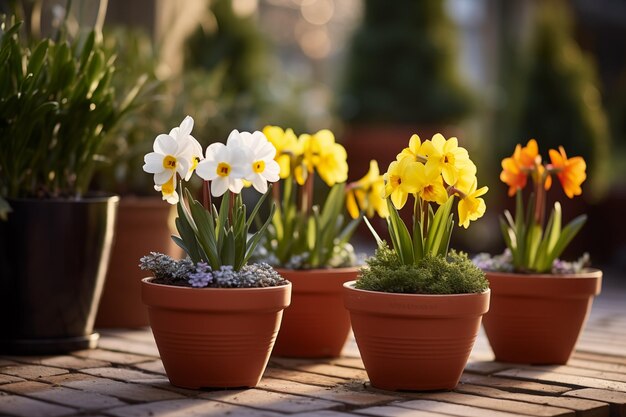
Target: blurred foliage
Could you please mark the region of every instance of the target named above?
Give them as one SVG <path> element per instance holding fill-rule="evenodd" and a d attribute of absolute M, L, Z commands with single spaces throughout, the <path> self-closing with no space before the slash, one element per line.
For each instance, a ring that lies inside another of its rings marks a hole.
<path fill-rule="evenodd" d="M 234 12 L 231 0 L 213 0 L 210 4 L 210 9 L 202 23 L 189 38 L 185 46 L 185 68 L 190 69 L 203 69 L 211 71 L 223 66 L 228 75 L 223 82 L 223 92 L 246 93 L 254 92 L 258 87 L 260 80 L 267 78 L 267 46 L 253 18 L 240 16 Z"/>
<path fill-rule="evenodd" d="M 344 91 L 340 110 L 345 121 L 356 121 L 435 124 L 457 122 L 466 117 L 473 107 L 472 96 L 460 77 L 457 65 L 456 30 L 446 11 L 442 0 L 398 0 L 391 2 L 376 0 L 364 0 L 364 19 L 353 37 L 349 53 Z"/>
<path fill-rule="evenodd" d="M 78 197 L 86 191 L 92 175 L 97 154 L 106 136 L 135 105 L 135 100 L 142 87 L 142 79 L 134 78 L 127 83 L 126 95 L 112 87 L 118 74 L 114 58 L 98 39 L 96 32 L 92 31 L 85 37 L 69 39 L 63 23 L 60 27 L 55 40 L 49 39 L 35 40 L 23 32 L 13 19 L 2 18 L 0 35 L 0 107 L 0 195 L 11 197 L 36 197 L 41 198 Z"/>
<path fill-rule="evenodd" d="M 510 153 L 517 143 L 524 143 L 531 138 L 536 138 L 547 148 L 557 149 L 561 145 L 566 148 L 569 156 L 583 156 L 588 163 L 588 176 L 591 194 L 597 197 L 604 191 L 608 180 L 610 136 L 608 122 L 601 100 L 595 68 L 591 59 L 583 54 L 573 37 L 572 28 L 573 24 L 570 12 L 562 1 L 546 1 L 538 5 L 534 30 L 529 49 L 524 59 L 519 102 L 510 107 L 517 113 L 513 116 L 511 130 L 500 147 Z"/>

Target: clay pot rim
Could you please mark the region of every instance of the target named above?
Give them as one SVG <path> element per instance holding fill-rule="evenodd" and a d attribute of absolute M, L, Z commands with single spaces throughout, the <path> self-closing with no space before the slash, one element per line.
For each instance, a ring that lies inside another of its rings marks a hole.
<path fill-rule="evenodd" d="M 585 298 L 594 295 L 598 295 L 601 291 L 602 278 L 603 272 L 599 269 L 590 268 L 580 273 L 574 274 L 536 274 L 514 273 L 505 273 L 490 271 L 485 271 L 487 280 L 494 292 L 494 296 L 522 296 L 536 298 L 558 299 L 567 298 Z"/>
<path fill-rule="evenodd" d="M 465 293 L 443 294 L 415 294 L 399 293 L 376 291 L 358 289 L 354 287 L 356 281 L 350 281 L 345 283 L 344 283 L 343 287 L 352 290 L 356 291 L 370 294 L 375 295 L 389 295 L 393 296 L 416 297 L 425 297 L 434 299 L 438 298 L 449 297 L 469 297 L 487 294 L 490 293 L 490 288 L 488 288 L 484 291 L 479 293 Z"/>
<path fill-rule="evenodd" d="M 150 308 L 159 308 L 183 311 L 219 311 L 244 312 L 273 312 L 281 310 L 290 305 L 292 288 L 291 283 L 284 285 L 269 287 L 239 288 L 205 288 L 183 287 L 152 283 L 154 276 L 141 279 L 142 289 L 142 302 Z"/>
<path fill-rule="evenodd" d="M 246 292 L 258 292 L 259 290 L 263 290 L 267 292 L 277 291 L 281 291 L 285 288 L 291 286 L 291 282 L 282 285 L 263 287 L 234 288 L 225 288 L 203 287 L 205 288 L 191 287 L 177 286 L 164 284 L 160 284 L 152 282 L 156 277 L 145 277 L 140 281 L 145 284 L 152 287 L 169 289 L 173 291 L 200 291 L 223 292 L 227 292 L 236 291 L 241 293 Z"/>
<path fill-rule="evenodd" d="M 507 272 L 483 270 L 484 273 L 493 276 L 498 276 L 503 278 L 518 279 L 529 279 L 533 280 L 538 279 L 555 279 L 559 280 L 574 279 L 587 279 L 591 278 L 593 279 L 602 277 L 603 273 L 601 269 L 595 268 L 585 268 L 582 272 L 576 273 L 555 274 L 553 273 L 539 273 Z"/>
<path fill-rule="evenodd" d="M 355 289 L 356 280 L 344 283 L 344 303 L 347 309 L 353 313 L 384 316 L 439 318 L 481 316 L 487 312 L 489 308 L 491 292 L 490 287 L 480 293 L 446 294 L 410 294 L 383 292 Z M 369 299 L 367 303 L 361 300 L 365 297 Z"/>

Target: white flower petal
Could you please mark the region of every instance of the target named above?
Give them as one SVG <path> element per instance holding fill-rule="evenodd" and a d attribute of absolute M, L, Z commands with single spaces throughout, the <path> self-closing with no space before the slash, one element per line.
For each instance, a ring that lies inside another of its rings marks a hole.
<path fill-rule="evenodd" d="M 172 137 L 164 134 L 159 134 L 155 140 L 154 147 L 154 151 L 161 154 L 166 155 L 175 155 L 178 149 L 178 145 L 176 140 Z"/>
<path fill-rule="evenodd" d="M 217 142 L 213 143 L 207 147 L 205 156 L 207 160 L 211 160 L 219 162 L 223 161 L 227 154 L 228 156 L 228 151 L 226 147 L 223 143 Z"/>
<path fill-rule="evenodd" d="M 209 181 L 214 180 L 217 176 L 217 164 L 213 160 L 203 159 L 198 165 L 195 171 L 199 177 L 205 180 Z"/>
<path fill-rule="evenodd" d="M 186 178 L 190 173 L 191 161 L 189 160 L 178 158 L 176 171 L 181 177 Z"/>
<path fill-rule="evenodd" d="M 173 193 L 168 195 L 164 194 L 163 197 L 164 201 L 165 200 L 170 204 L 174 205 L 178 204 L 179 200 L 179 196 L 177 192 L 175 190 Z"/>
<path fill-rule="evenodd" d="M 214 197 L 218 197 L 222 195 L 228 190 L 229 186 L 229 182 L 227 177 L 218 177 L 212 181 L 211 182 L 211 193 Z"/>
<path fill-rule="evenodd" d="M 171 177 L 176 174 L 171 170 L 167 169 L 162 172 L 156 173 L 154 175 L 154 180 L 155 184 L 159 185 L 163 185 L 164 184 L 171 179 Z"/>
<path fill-rule="evenodd" d="M 273 161 L 266 162 L 265 170 L 264 170 L 263 174 L 266 179 L 271 182 L 275 182 L 279 180 L 280 168 L 280 167 L 276 161 L 272 160 Z"/>
<path fill-rule="evenodd" d="M 242 139 L 238 130 L 234 129 L 233 129 L 229 135 L 228 138 L 226 142 L 226 146 L 229 146 L 232 140 L 233 141 L 241 141 Z"/>
<path fill-rule="evenodd" d="M 144 160 L 145 164 L 144 163 L 143 169 L 145 172 L 155 174 L 153 173 L 161 172 L 165 169 L 163 165 L 163 161 L 164 157 L 163 155 L 155 152 L 151 152 L 144 156 Z"/>
<path fill-rule="evenodd" d="M 269 141 L 265 141 L 267 142 L 261 144 L 255 151 L 255 157 L 263 160 L 267 162 L 269 160 L 273 160 L 276 154 L 276 148 Z"/>
<path fill-rule="evenodd" d="M 170 136 L 176 140 L 178 140 L 179 134 L 179 127 L 174 127 L 176 128 L 171 129 L 169 133 L 169 137 Z"/>
<path fill-rule="evenodd" d="M 228 188 L 234 193 L 240 193 L 244 185 L 242 179 L 231 179 L 229 182 Z"/>
<path fill-rule="evenodd" d="M 185 118 L 180 124 L 179 139 L 182 137 L 187 138 L 185 137 L 189 136 L 192 130 L 194 125 L 194 121 L 192 117 L 188 115 Z"/>
<path fill-rule="evenodd" d="M 266 179 L 261 175 L 260 174 L 256 174 L 252 180 L 252 183 L 255 189 L 259 192 L 263 194 L 267 191 L 268 187 Z"/>

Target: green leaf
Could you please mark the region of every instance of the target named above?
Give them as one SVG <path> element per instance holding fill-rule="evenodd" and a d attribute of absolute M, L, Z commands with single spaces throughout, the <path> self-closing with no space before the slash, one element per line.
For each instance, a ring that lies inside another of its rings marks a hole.
<path fill-rule="evenodd" d="M 86 39 L 84 44 L 82 50 L 80 58 L 80 67 L 82 73 L 94 48 L 95 40 L 95 31 L 91 31 Z"/>
<path fill-rule="evenodd" d="M 413 243 L 409 232 L 404 222 L 400 217 L 395 207 L 389 200 L 387 200 L 390 208 L 390 216 L 391 222 L 397 241 L 398 246 L 396 249 L 399 255 L 401 252 L 401 261 L 406 265 L 413 264 L 415 260 L 413 250 Z"/>
<path fill-rule="evenodd" d="M 384 243 L 384 242 L 380 237 L 369 221 L 366 217 L 363 217 L 363 220 L 375 239 L 378 247 L 381 247 Z"/>
<path fill-rule="evenodd" d="M 413 229 L 413 233 L 412 237 L 413 241 L 413 247 L 414 257 L 415 261 L 422 260 L 424 257 L 424 243 L 423 239 L 422 226 L 421 222 L 414 218 Z"/>
<path fill-rule="evenodd" d="M 550 265 L 551 266 L 553 261 L 559 257 L 572 240 L 577 234 L 581 229 L 585 223 L 587 219 L 587 215 L 580 215 L 574 219 L 568 224 L 564 227 L 552 251 L 549 253 Z"/>
<path fill-rule="evenodd" d="M 435 214 L 432 222 L 429 226 L 427 241 L 425 245 L 426 252 L 434 256 L 436 256 L 439 251 L 443 241 L 443 235 L 446 229 L 453 202 L 454 197 L 450 196 L 444 205 L 439 206 Z"/>

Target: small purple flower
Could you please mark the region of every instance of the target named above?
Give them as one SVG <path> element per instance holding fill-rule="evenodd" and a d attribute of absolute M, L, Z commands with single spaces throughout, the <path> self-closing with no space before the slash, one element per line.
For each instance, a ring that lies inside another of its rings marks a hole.
<path fill-rule="evenodd" d="M 213 280 L 213 276 L 212 271 L 209 265 L 203 262 L 199 262 L 196 266 L 195 272 L 190 274 L 188 281 L 191 286 L 200 288 L 208 286 Z"/>

